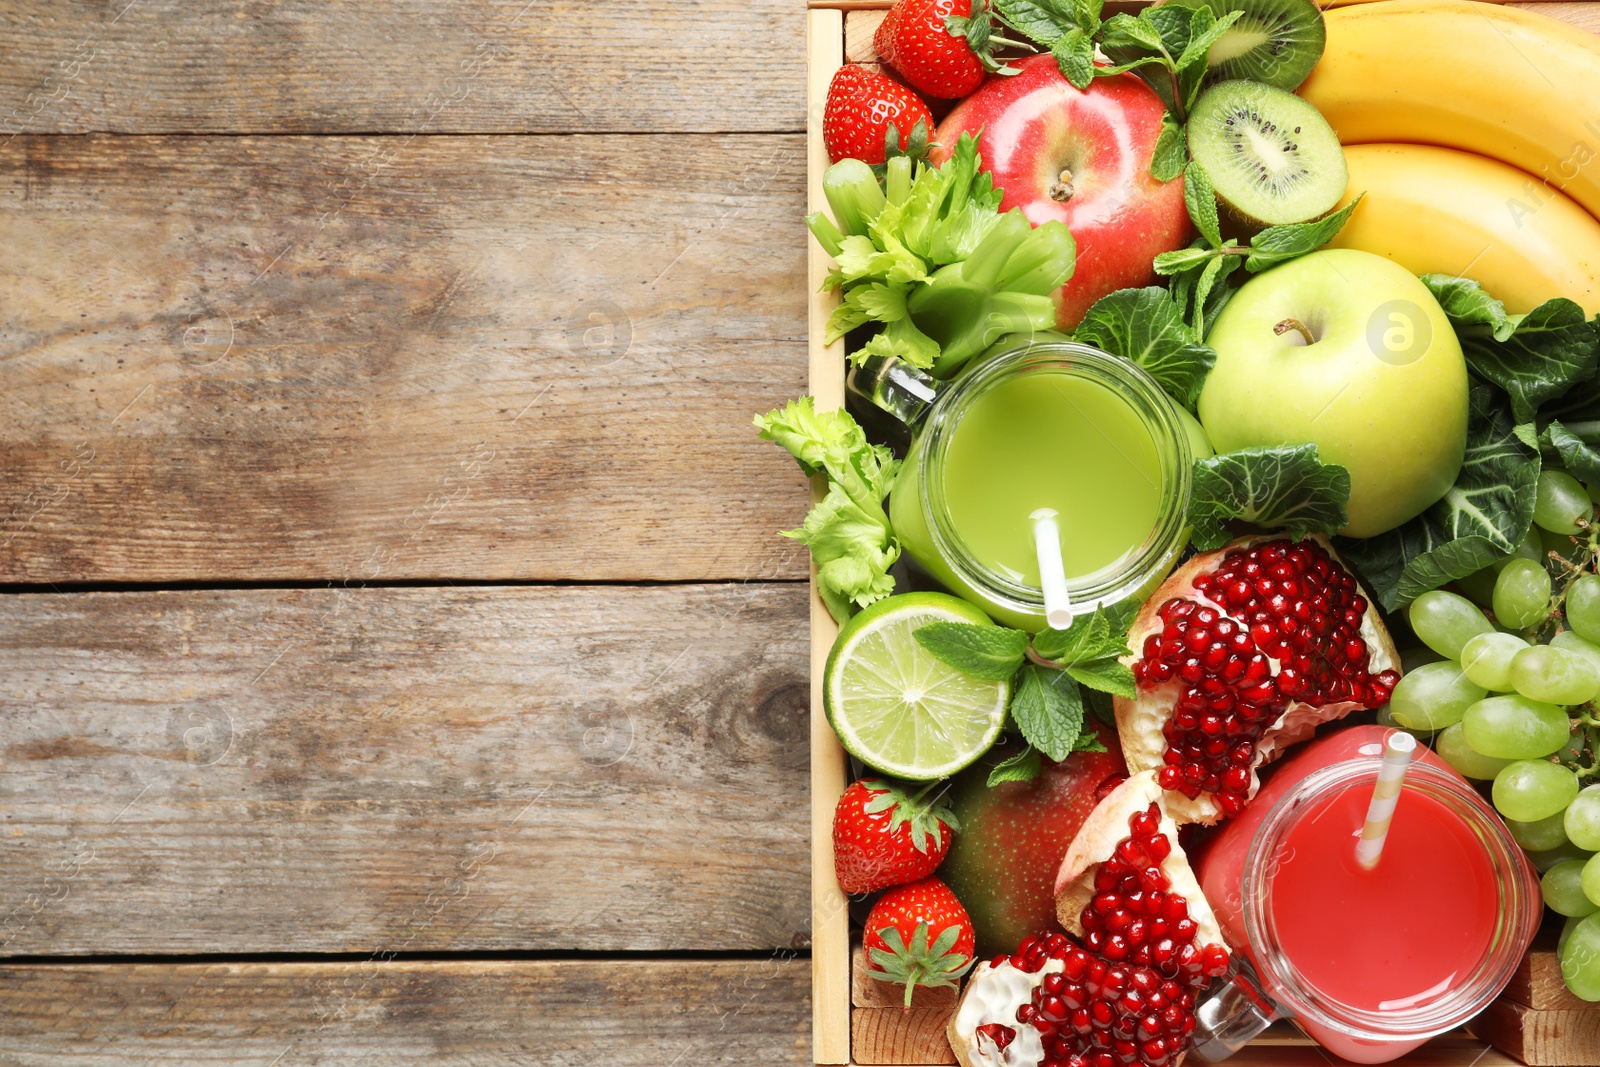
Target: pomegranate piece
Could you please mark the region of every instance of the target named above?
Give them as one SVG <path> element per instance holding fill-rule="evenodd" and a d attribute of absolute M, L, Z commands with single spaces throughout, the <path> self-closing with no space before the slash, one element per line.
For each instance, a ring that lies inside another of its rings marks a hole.
<path fill-rule="evenodd" d="M 1162 787 L 1182 796 L 1168 807 L 1180 820 L 1209 822 L 1239 813 L 1258 788 L 1257 769 L 1287 746 L 1308 737 L 1320 723 L 1385 702 L 1399 677 L 1397 653 L 1370 599 L 1322 536 L 1293 543 L 1278 536 L 1244 538 L 1213 552 L 1199 554 L 1173 573 L 1142 608 L 1129 632 L 1137 696 L 1115 698 L 1119 733 L 1129 771 L 1156 770 Z"/>
<path fill-rule="evenodd" d="M 1102 801 L 1072 844 L 1057 879 L 1058 915 L 1071 933 L 1047 932 L 1024 939 L 1015 952 L 981 965 L 969 985 L 949 1033 L 963 1067 L 1174 1067 L 1191 1043 L 1198 992 L 1206 982 L 1227 972 L 1231 961 L 1215 919 L 1176 839 L 1177 826 L 1164 807 L 1167 796 L 1150 770 L 1126 780 Z M 1013 1031 L 1005 1045 L 986 1036 L 993 1026 Z"/>

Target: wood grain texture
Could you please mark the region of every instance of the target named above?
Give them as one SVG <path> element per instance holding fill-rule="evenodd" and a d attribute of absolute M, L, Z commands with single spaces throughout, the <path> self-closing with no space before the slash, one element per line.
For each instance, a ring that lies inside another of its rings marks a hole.
<path fill-rule="evenodd" d="M 0 154 L 0 374 L 0 581 L 150 581 L 475 579 L 804 578 L 805 551 L 776 533 L 799 523 L 807 503 L 793 460 L 755 437 L 750 417 L 806 390 L 803 143 L 799 137 L 578 137 L 574 138 L 19 138 Z"/>
<path fill-rule="evenodd" d="M 793 0 L 695 0 L 692 10 L 648 0 L 536 0 L 404 1 L 304 0 L 242 5 L 215 0 L 124 0 L 111 4 L 72 0 L 44 5 L 7 0 L 0 5 L 7 61 L 0 65 L 0 138 L 18 132 L 433 132 L 797 131 L 803 127 L 803 6 Z"/>
<path fill-rule="evenodd" d="M 10 597 L 0 618 L 0 954 L 24 955 L 511 950 L 799 949 L 809 944 L 807 777 L 805 590 L 800 584 L 711 586 L 104 593 Z"/>
<path fill-rule="evenodd" d="M 879 1007 L 901 1009 L 904 1005 L 902 986 L 874 979 L 868 974 L 866 953 L 858 944 L 851 953 L 851 1002 L 854 1007 Z M 958 990 L 954 987 L 933 987 L 917 986 L 913 992 L 912 1007 L 929 1009 L 933 1011 L 953 1012 L 958 1000 Z"/>
<path fill-rule="evenodd" d="M 848 779 L 844 753 L 827 719 L 821 691 L 826 660 L 839 629 L 815 590 L 815 569 L 813 564 L 808 608 L 810 665 L 809 705 L 811 878 L 813 1001 L 813 1054 L 818 1064 L 845 1064 L 851 1059 L 849 904 L 835 879 L 831 828 L 834 809 Z M 838 11 L 809 11 L 807 17 L 808 130 L 806 160 L 808 212 L 827 209 L 821 180 L 828 164 L 820 127 L 827 85 L 843 60 L 843 17 Z M 844 342 L 823 343 L 824 327 L 838 297 L 820 290 L 831 260 L 813 240 L 807 244 L 807 381 L 819 411 L 835 410 L 844 404 Z M 813 500 L 825 492 L 823 477 L 813 478 Z"/>
<path fill-rule="evenodd" d="M 1584 1010 L 1559 1009 L 1551 1010 L 1536 1010 L 1508 1000 L 1495 1002 L 1471 1023 L 1472 1030 L 1479 1037 L 1531 1067 L 1593 1067 L 1600 1062 L 1600 1013 L 1587 1004 Z"/>
<path fill-rule="evenodd" d="M 941 1008 L 866 1007 L 852 1009 L 852 1063 L 864 1065 L 944 1065 L 957 1063 L 945 1032 L 954 1008 Z"/>
<path fill-rule="evenodd" d="M 144 1064 L 190 1067 L 338 1064 L 342 1067 L 599 1064 L 617 1067 L 807 1063 L 808 977 L 805 962 L 778 957 L 749 961 L 514 961 L 401 962 L 0 966 L 0 1061 L 11 1067 L 127 1067 Z"/>
<path fill-rule="evenodd" d="M 1545 930 L 1537 936 L 1532 947 L 1522 960 L 1502 994 L 1503 998 L 1536 1009 L 1593 1010 L 1600 1016 L 1600 1006 L 1582 1000 L 1571 993 L 1565 985 L 1556 949 L 1558 938 L 1556 930 Z"/>

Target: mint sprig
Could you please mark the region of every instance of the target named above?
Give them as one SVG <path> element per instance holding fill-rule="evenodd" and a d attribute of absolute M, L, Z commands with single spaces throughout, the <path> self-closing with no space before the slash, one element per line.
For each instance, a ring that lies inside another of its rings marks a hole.
<path fill-rule="evenodd" d="M 1023 663 L 1028 645 L 1028 637 L 1024 632 L 1000 626 L 959 623 L 937 622 L 919 627 L 913 635 L 917 642 L 941 661 L 975 678 L 994 681 L 1011 679 Z"/>

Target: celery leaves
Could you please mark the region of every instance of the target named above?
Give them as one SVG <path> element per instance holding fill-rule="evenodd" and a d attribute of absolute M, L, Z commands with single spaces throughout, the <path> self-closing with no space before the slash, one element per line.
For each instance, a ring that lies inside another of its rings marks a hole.
<path fill-rule="evenodd" d="M 880 324 L 883 329 L 850 355 L 857 362 L 870 356 L 895 357 L 944 377 L 1005 334 L 1047 330 L 1055 325 L 1053 293 L 1072 276 L 1076 246 L 1066 227 L 1054 221 L 1034 228 L 1018 210 L 999 214 L 1000 193 L 982 167 L 974 138 L 964 134 L 943 166 L 937 168 L 902 157 L 888 161 L 883 187 L 865 164 L 847 158 L 829 168 L 823 184 L 834 218 L 817 213 L 807 219 L 814 236 L 837 262 L 824 285 L 841 292 L 841 302 L 828 321 L 825 336 L 829 343 L 866 324 Z"/>
<path fill-rule="evenodd" d="M 900 547 L 882 507 L 900 465 L 888 448 L 868 443 L 860 426 L 845 410 L 817 413 L 812 396 L 805 396 L 754 420 L 760 437 L 785 447 L 808 476 L 823 472 L 829 484 L 825 497 L 811 509 L 801 528 L 783 533 L 808 546 L 818 567 L 818 588 L 831 613 L 841 622 L 859 608 L 891 594 L 895 584 L 887 572 L 900 555 Z"/>

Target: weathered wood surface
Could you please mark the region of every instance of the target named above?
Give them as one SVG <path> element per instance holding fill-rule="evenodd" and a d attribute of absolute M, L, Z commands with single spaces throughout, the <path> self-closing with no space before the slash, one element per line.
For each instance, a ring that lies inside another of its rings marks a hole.
<path fill-rule="evenodd" d="M 797 584 L 656 587 L 201 591 L 9 597 L 0 616 L 0 954 L 22 955 L 514 950 L 764 950 L 808 946 L 806 587 Z"/>
<path fill-rule="evenodd" d="M 0 1062 L 10 1067 L 211 1067 L 218 1064 L 276 1065 L 334 1064 L 349 1067 L 605 1064 L 609 1067 L 649 1067 L 809 1063 L 809 973 L 805 962 L 777 953 L 770 959 L 727 961 L 496 961 L 0 966 Z"/>
<path fill-rule="evenodd" d="M 571 138 L 18 138 L 0 152 L 0 375 L 0 582 L 118 581 L 804 578 L 805 551 L 775 534 L 803 516 L 807 493 L 791 459 L 754 436 L 750 416 L 805 391 L 804 142 L 799 136 L 620 136 Z"/>
<path fill-rule="evenodd" d="M 64 0 L 50 4 L 5 0 L 0 7 L 6 62 L 0 65 L 0 139 L 16 132 L 453 132 L 798 131 L 804 120 L 803 4 L 795 0 L 696 0 L 688 6 L 641 0 L 461 0 L 449 3 L 346 0 L 300 0 L 243 6 L 218 0 Z"/>

